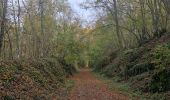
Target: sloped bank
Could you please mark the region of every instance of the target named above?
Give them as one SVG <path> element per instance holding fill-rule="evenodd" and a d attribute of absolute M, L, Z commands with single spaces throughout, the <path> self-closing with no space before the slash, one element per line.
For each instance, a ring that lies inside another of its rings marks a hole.
<path fill-rule="evenodd" d="M 0 99 L 5 100 L 13 100 L 17 99 L 24 100 L 51 100 L 55 99 L 60 100 L 65 100 L 67 96 L 67 90 L 65 86 L 65 82 L 66 78 L 70 75 L 70 71 L 68 71 L 68 66 L 64 65 L 53 58 L 47 58 L 49 59 L 29 60 L 12 60 L 0 61 Z M 69 66 L 70 68 L 74 69 L 73 67 Z"/>
<path fill-rule="evenodd" d="M 110 59 L 111 63 L 103 64 L 106 66 L 94 65 L 96 66 L 95 71 L 96 71 L 105 76 L 113 79 L 118 82 L 122 83 L 126 83 L 130 84 L 130 87 L 135 91 L 139 91 L 147 95 L 145 96 L 147 100 L 167 100 L 168 98 L 168 91 L 170 91 L 170 66 L 169 68 L 170 62 L 170 33 L 166 34 L 160 38 L 155 38 L 152 40 L 145 44 L 140 47 L 120 52 L 115 56 L 117 57 L 109 57 L 115 59 Z M 99 66 L 101 67 L 96 67 Z"/>

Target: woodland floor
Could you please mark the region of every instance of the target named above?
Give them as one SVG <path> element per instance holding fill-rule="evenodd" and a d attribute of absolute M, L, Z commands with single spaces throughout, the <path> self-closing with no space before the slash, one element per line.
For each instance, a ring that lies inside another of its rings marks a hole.
<path fill-rule="evenodd" d="M 95 77 L 95 75 L 93 75 L 89 69 L 82 69 L 79 73 L 75 75 L 75 76 L 71 79 L 75 81 L 75 85 L 71 92 L 69 99 L 70 100 L 129 100 L 129 97 L 122 94 L 118 91 L 113 91 L 109 90 L 107 86 L 102 82 Z"/>

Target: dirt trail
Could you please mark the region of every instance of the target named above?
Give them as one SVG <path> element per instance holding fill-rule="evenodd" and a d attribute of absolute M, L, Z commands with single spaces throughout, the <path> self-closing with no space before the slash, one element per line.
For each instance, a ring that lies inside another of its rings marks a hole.
<path fill-rule="evenodd" d="M 91 70 L 85 69 L 84 69 L 79 72 L 81 73 L 76 74 L 72 79 L 76 81 L 76 82 L 75 86 L 71 92 L 71 94 L 69 98 L 69 100 L 131 100 L 128 97 L 122 94 L 117 91 L 110 91 L 105 84 L 98 80 L 96 78 L 90 71 Z"/>

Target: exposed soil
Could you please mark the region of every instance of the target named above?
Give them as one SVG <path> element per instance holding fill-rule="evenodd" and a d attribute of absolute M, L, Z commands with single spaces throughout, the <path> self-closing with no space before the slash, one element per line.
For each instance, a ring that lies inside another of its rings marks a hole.
<path fill-rule="evenodd" d="M 79 72 L 81 73 L 76 74 L 72 79 L 76 81 L 76 82 L 75 86 L 71 92 L 69 99 L 70 100 L 130 100 L 130 98 L 129 97 L 122 94 L 118 91 L 113 91 L 109 90 L 107 86 L 96 78 L 90 71 L 89 69 L 83 69 Z"/>

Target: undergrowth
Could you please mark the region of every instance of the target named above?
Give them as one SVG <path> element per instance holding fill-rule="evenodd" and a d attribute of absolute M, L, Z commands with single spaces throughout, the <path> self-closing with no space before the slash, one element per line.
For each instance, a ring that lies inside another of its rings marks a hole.
<path fill-rule="evenodd" d="M 108 78 L 107 76 L 99 74 L 99 73 L 94 72 L 95 76 L 100 80 L 106 84 L 109 88 L 111 90 L 118 91 L 122 94 L 129 96 L 131 100 L 168 100 L 165 94 L 161 93 L 153 93 L 155 94 L 149 93 L 143 93 L 142 91 L 138 90 L 137 91 L 135 90 L 131 87 L 130 86 L 131 83 L 129 82 L 120 82 L 116 80 L 120 80 L 119 77 Z"/>
<path fill-rule="evenodd" d="M 132 98 L 134 94 L 135 95 L 141 97 L 140 94 L 144 95 L 144 97 L 142 97 L 142 100 L 167 100 L 165 93 L 170 90 L 170 66 L 169 68 L 170 62 L 170 44 L 166 43 L 164 44 L 159 44 L 154 46 L 150 46 L 150 45 L 137 48 L 128 50 L 121 53 L 114 59 L 113 58 L 112 62 L 105 66 L 99 67 L 97 67 L 97 71 L 95 68 L 95 71 L 99 73 L 103 76 L 109 78 L 108 80 L 112 80 L 108 83 L 115 88 L 117 88 L 121 91 L 127 92 L 131 94 L 132 92 Z"/>
<path fill-rule="evenodd" d="M 73 80 L 68 79 L 66 82 L 66 86 L 69 91 L 71 91 L 71 90 L 75 85 L 75 81 Z"/>
<path fill-rule="evenodd" d="M 67 91 L 66 82 L 66 77 L 71 74 L 69 73 L 65 67 L 69 67 L 64 65 L 59 62 L 54 58 L 45 58 L 47 59 L 42 59 L 34 60 L 36 59 L 28 60 L 10 60 L 0 61 L 0 89 L 1 87 L 0 95 L 0 99 L 5 100 L 13 100 L 17 99 L 26 100 L 42 100 L 63 99 L 68 95 Z"/>

